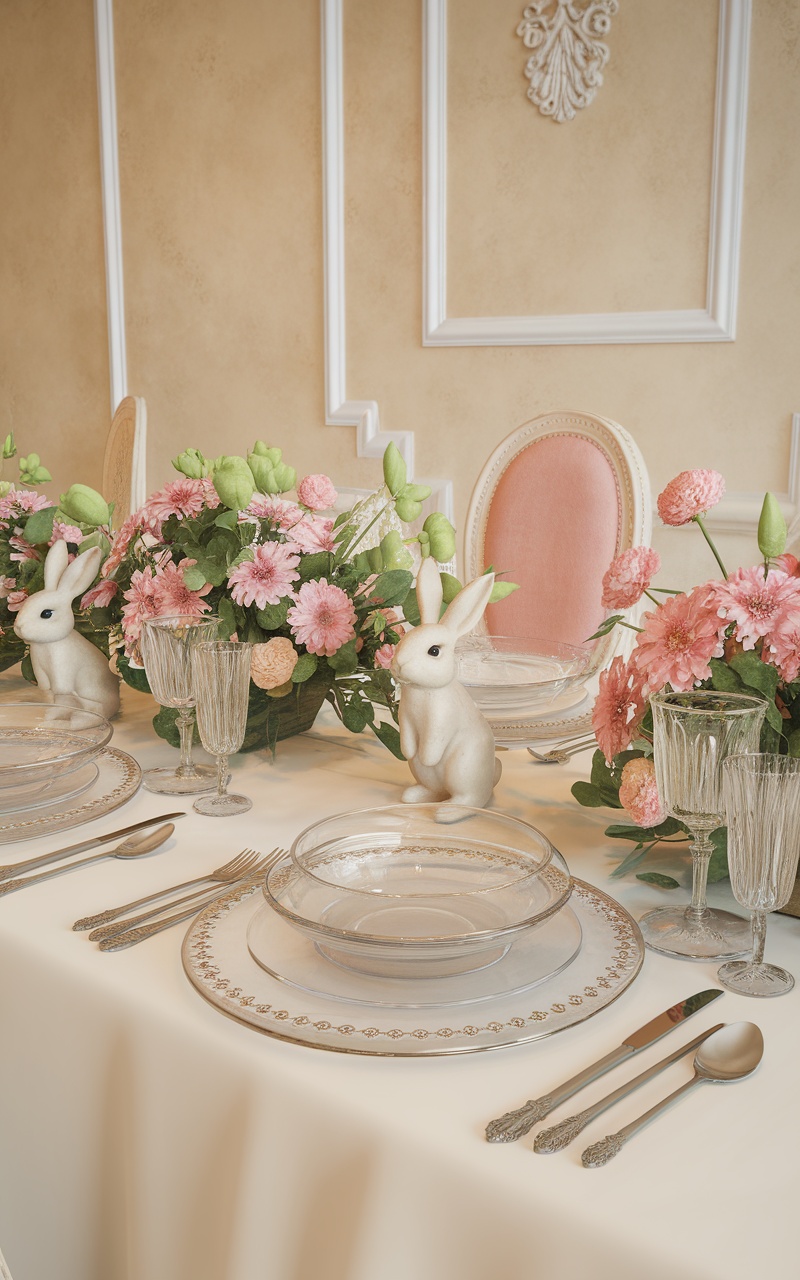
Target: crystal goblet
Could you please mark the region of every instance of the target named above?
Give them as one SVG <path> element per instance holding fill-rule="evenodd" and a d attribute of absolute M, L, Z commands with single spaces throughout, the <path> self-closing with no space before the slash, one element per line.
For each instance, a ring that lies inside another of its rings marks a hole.
<path fill-rule="evenodd" d="M 180 762 L 177 769 L 157 768 L 147 770 L 143 775 L 143 785 L 151 791 L 168 794 L 194 794 L 212 789 L 216 780 L 216 770 L 213 766 L 195 764 L 192 757 L 192 744 L 194 720 L 194 697 L 192 692 L 190 658 L 191 650 L 198 642 L 215 638 L 218 632 L 219 619 L 215 616 L 175 615 L 148 619 L 143 622 L 141 634 L 141 650 L 148 682 L 155 698 L 163 706 L 178 710 L 177 724 L 180 740 Z"/>
<path fill-rule="evenodd" d="M 737 901 L 751 912 L 752 954 L 750 959 L 730 961 L 719 968 L 718 977 L 723 986 L 740 994 L 758 997 L 783 995 L 794 987 L 794 978 L 785 969 L 763 962 L 767 913 L 785 905 L 791 894 L 800 858 L 800 759 L 782 755 L 764 753 L 729 757 L 723 765 L 723 787 L 728 830 L 728 859 L 732 889 Z"/>
<path fill-rule="evenodd" d="M 228 771 L 228 757 L 239 750 L 245 737 L 249 696 L 251 643 L 212 640 L 197 644 L 192 651 L 192 680 L 196 704 L 198 728 L 204 748 L 217 757 L 217 787 L 214 794 L 201 796 L 192 806 L 196 811 L 211 816 L 229 816 L 250 810 L 252 803 L 248 797 L 227 793 Z"/>
<path fill-rule="evenodd" d="M 655 770 L 659 794 L 667 812 L 690 828 L 693 880 L 691 904 L 685 908 L 662 907 L 648 913 L 639 922 L 647 946 L 664 954 L 697 960 L 726 959 L 743 955 L 749 946 L 749 922 L 732 913 L 707 907 L 706 892 L 709 859 L 713 850 L 709 833 L 725 824 L 722 790 L 722 765 L 727 756 L 757 752 L 761 727 L 766 713 L 766 700 L 754 696 L 705 690 L 653 694 L 650 700 L 653 714 Z"/>

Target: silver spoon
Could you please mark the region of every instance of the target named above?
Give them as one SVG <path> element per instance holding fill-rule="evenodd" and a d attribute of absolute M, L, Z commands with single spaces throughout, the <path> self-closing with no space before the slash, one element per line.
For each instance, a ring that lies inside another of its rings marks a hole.
<path fill-rule="evenodd" d="M 728 1083 L 740 1080 L 754 1072 L 763 1057 L 764 1045 L 761 1030 L 753 1023 L 742 1022 L 725 1026 L 707 1039 L 698 1049 L 694 1059 L 694 1077 L 642 1115 L 618 1131 L 587 1147 L 582 1154 L 582 1164 L 586 1167 L 601 1167 L 618 1153 L 627 1140 L 673 1103 L 697 1085 L 705 1082 Z"/>
<path fill-rule="evenodd" d="M 145 834 L 129 837 L 114 848 L 68 864 L 59 866 L 37 874 L 6 881 L 0 884 L 0 897 L 2 895 L 61 874 L 74 868 L 85 865 L 107 857 L 134 858 L 150 852 L 161 845 L 174 832 L 174 823 L 167 823 Z"/>

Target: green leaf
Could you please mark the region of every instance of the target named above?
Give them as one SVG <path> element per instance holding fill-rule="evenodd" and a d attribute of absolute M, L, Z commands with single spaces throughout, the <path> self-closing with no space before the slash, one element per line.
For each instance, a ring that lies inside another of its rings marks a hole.
<path fill-rule="evenodd" d="M 788 754 L 795 758 L 800 757 L 800 728 L 796 728 L 789 734 L 788 741 Z"/>
<path fill-rule="evenodd" d="M 125 683 L 139 692 L 149 693 L 150 689 L 145 670 L 141 668 L 131 666 L 129 659 L 122 654 L 117 657 L 117 668 Z"/>
<path fill-rule="evenodd" d="M 393 497 L 400 493 L 407 483 L 407 469 L 404 461 L 394 442 L 390 442 L 385 451 L 383 458 L 383 471 L 384 481 L 389 491 Z"/>
<path fill-rule="evenodd" d="M 782 734 L 784 730 L 784 720 L 774 700 L 766 703 L 766 721 L 778 734 Z"/>
<path fill-rule="evenodd" d="M 710 664 L 712 674 L 711 681 L 711 687 L 715 690 L 722 692 L 742 692 L 745 687 L 743 681 L 731 667 L 722 659 L 712 657 Z"/>
<path fill-rule="evenodd" d="M 779 556 L 784 552 L 787 538 L 787 525 L 777 498 L 770 491 L 765 494 L 758 525 L 757 538 L 759 550 L 764 557 L 768 559 Z"/>
<path fill-rule="evenodd" d="M 571 793 L 578 803 L 585 807 L 606 807 L 606 801 L 598 788 L 590 783 L 579 781 L 572 785 Z"/>
<path fill-rule="evenodd" d="M 354 638 L 341 647 L 334 655 L 327 657 L 327 661 L 330 667 L 338 673 L 346 674 L 357 669 L 357 663 L 356 642 Z"/>
<path fill-rule="evenodd" d="M 403 487 L 402 496 L 417 502 L 421 503 L 430 498 L 432 490 L 430 486 L 417 484 L 409 482 Z"/>
<path fill-rule="evenodd" d="M 634 825 L 617 825 L 613 824 L 605 829 L 605 834 L 608 838 L 615 839 L 622 839 L 640 841 L 650 841 L 659 839 L 653 828 L 644 828 Z"/>
<path fill-rule="evenodd" d="M 192 591 L 197 591 L 203 588 L 206 584 L 205 574 L 196 566 L 191 566 L 183 571 L 183 576 L 186 586 Z"/>
<path fill-rule="evenodd" d="M 217 527 L 229 530 L 236 530 L 239 519 L 239 511 L 225 510 L 215 517 L 214 524 Z"/>
<path fill-rule="evenodd" d="M 331 569 L 331 554 L 327 552 L 318 552 L 301 557 L 297 570 L 299 574 L 301 583 L 314 579 L 318 579 L 322 577 L 328 577 Z"/>
<path fill-rule="evenodd" d="M 365 698 L 353 697 L 343 703 L 342 710 L 342 721 L 346 728 L 354 733 L 359 733 L 373 720 L 374 715 L 370 702 Z"/>
<path fill-rule="evenodd" d="M 198 556 L 196 566 L 192 566 L 198 573 L 202 574 L 205 583 L 210 583 L 214 586 L 219 586 L 227 579 L 228 571 L 227 561 Z"/>
<path fill-rule="evenodd" d="M 644 847 L 640 844 L 630 853 L 623 860 L 610 874 L 610 878 L 619 878 L 635 868 L 641 863 L 650 851 L 649 847 Z"/>
<path fill-rule="evenodd" d="M 303 683 L 312 677 L 318 668 L 318 660 L 315 654 L 305 653 L 300 655 L 291 677 L 292 681 L 297 684 Z"/>
<path fill-rule="evenodd" d="M 258 609 L 256 615 L 257 621 L 264 631 L 276 630 L 284 626 L 287 620 L 287 615 L 291 602 L 287 597 L 275 605 L 268 604 L 262 609 Z"/>
<path fill-rule="evenodd" d="M 406 596 L 402 606 L 405 619 L 411 626 L 416 626 L 420 625 L 421 620 L 415 592 L 412 588 Z"/>
<path fill-rule="evenodd" d="M 606 805 L 615 808 L 622 808 L 618 795 L 619 787 L 615 782 L 611 771 L 607 765 L 602 751 L 597 750 L 593 754 L 590 778 L 593 785 L 597 787 Z"/>
<path fill-rule="evenodd" d="M 506 581 L 495 581 L 490 597 L 489 603 L 496 603 L 506 598 L 515 591 L 519 589 L 519 584 Z"/>
<path fill-rule="evenodd" d="M 34 674 L 32 662 L 29 653 L 27 652 L 21 661 L 21 673 L 24 679 L 31 683 L 37 683 Z"/>
<path fill-rule="evenodd" d="M 384 721 L 373 721 L 370 726 L 373 731 L 378 738 L 397 759 L 405 760 L 400 747 L 400 738 L 398 730 L 394 725 Z"/>
<path fill-rule="evenodd" d="M 24 526 L 24 534 L 26 541 L 33 545 L 49 542 L 53 532 L 53 525 L 56 512 L 56 507 L 49 507 L 36 512 L 29 517 Z"/>
<path fill-rule="evenodd" d="M 763 663 L 754 651 L 748 651 L 734 656 L 730 661 L 730 666 L 742 679 L 746 685 L 759 691 L 770 699 L 774 699 L 775 694 L 780 677 L 776 667 Z"/>
<path fill-rule="evenodd" d="M 600 638 L 610 633 L 616 625 L 624 619 L 624 614 L 615 614 L 606 619 L 595 633 L 587 638 L 587 642 L 593 640 Z"/>
<path fill-rule="evenodd" d="M 217 613 L 220 619 L 220 638 L 227 639 L 237 630 L 237 622 L 235 608 L 231 600 L 226 597 L 222 597 L 217 606 Z"/>
<path fill-rule="evenodd" d="M 728 877 L 729 871 L 727 857 L 727 827 L 721 827 L 711 833 L 709 838 L 713 848 L 708 867 L 708 883 L 715 883 Z"/>
<path fill-rule="evenodd" d="M 381 573 L 371 587 L 369 595 L 369 605 L 378 604 L 387 607 L 402 604 L 408 593 L 412 580 L 412 574 L 406 570 L 395 569 Z"/>
<path fill-rule="evenodd" d="M 636 878 L 645 883 L 668 890 L 671 890 L 679 887 L 679 882 L 670 876 L 655 872 L 644 872 L 637 874 Z"/>

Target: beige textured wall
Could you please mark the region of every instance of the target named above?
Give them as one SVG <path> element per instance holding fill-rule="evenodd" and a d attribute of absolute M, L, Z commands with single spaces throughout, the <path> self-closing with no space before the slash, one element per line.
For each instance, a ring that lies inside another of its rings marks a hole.
<path fill-rule="evenodd" d="M 149 403 L 149 485 L 169 477 L 169 458 L 190 442 L 212 453 L 244 450 L 257 435 L 279 444 L 300 470 L 327 470 L 342 483 L 367 484 L 378 478 L 377 463 L 355 459 L 355 429 L 324 426 L 323 281 L 319 8 L 316 0 L 169 0 L 116 0 L 115 17 L 129 387 Z M 800 107 L 800 7 L 795 0 L 754 0 L 738 333 L 736 343 L 459 348 L 422 348 L 422 0 L 344 0 L 348 398 L 378 400 L 384 429 L 416 431 L 417 474 L 453 478 L 460 524 L 476 474 L 494 445 L 524 420 L 552 408 L 585 408 L 618 420 L 635 434 L 658 490 L 676 472 L 689 466 L 717 466 L 733 490 L 784 489 L 787 477 L 791 413 L 800 408 L 796 334 L 800 331 L 800 158 L 793 137 Z M 606 82 L 592 107 L 563 127 L 540 117 L 526 97 L 519 0 L 449 0 L 450 314 L 505 313 L 703 305 L 717 0 L 624 0 L 612 25 Z M 57 480 L 98 479 L 95 453 L 109 419 L 97 130 L 90 0 L 6 1 L 0 10 L 3 139 L 2 421 L 26 431 L 56 464 Z M 672 582 L 684 584 L 711 566 L 690 534 L 657 531 Z M 731 560 L 751 549 L 728 539 Z"/>

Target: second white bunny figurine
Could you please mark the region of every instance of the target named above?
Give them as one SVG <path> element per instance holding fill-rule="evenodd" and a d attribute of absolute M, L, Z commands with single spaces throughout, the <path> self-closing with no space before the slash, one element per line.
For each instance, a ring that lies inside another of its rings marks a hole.
<path fill-rule="evenodd" d="M 118 712 L 120 703 L 119 678 L 111 671 L 108 660 L 96 646 L 74 629 L 73 599 L 87 590 L 96 576 L 102 555 L 100 548 L 93 547 L 69 563 L 67 543 L 59 538 L 51 547 L 46 556 L 44 570 L 44 589 L 31 595 L 18 611 L 14 625 L 15 634 L 29 645 L 32 665 L 38 685 L 51 702 L 78 707 L 109 719 Z"/>
<path fill-rule="evenodd" d="M 399 713 L 400 745 L 418 785 L 407 788 L 401 797 L 404 802 L 446 801 L 472 807 L 485 807 L 501 774 L 501 762 L 496 759 L 493 732 L 464 686 L 455 677 L 455 645 L 459 637 L 472 630 L 483 614 L 493 588 L 494 574 L 487 574 L 464 586 L 439 619 L 443 595 L 441 579 L 435 559 L 427 557 L 420 568 L 415 589 L 422 623 L 404 634 L 397 645 L 390 670 L 401 686 Z"/>

